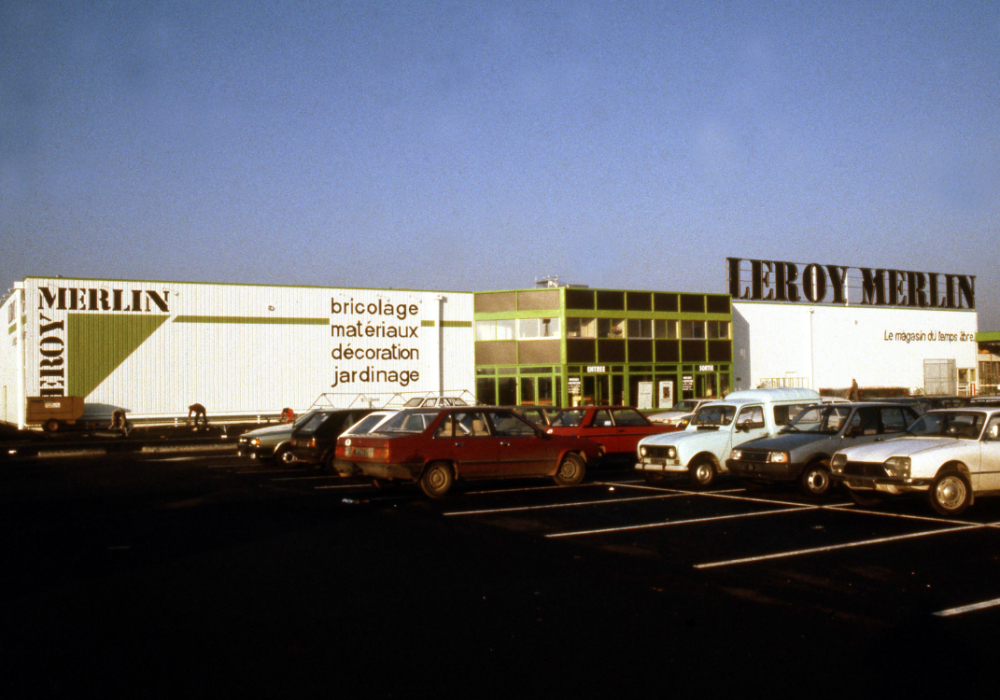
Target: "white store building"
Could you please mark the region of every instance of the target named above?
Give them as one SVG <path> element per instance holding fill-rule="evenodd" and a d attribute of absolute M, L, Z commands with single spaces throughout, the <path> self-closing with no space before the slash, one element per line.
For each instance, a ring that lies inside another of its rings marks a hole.
<path fill-rule="evenodd" d="M 779 386 L 837 390 L 849 388 L 854 380 L 863 389 L 904 389 L 913 394 L 975 394 L 977 362 L 975 292 L 973 276 L 750 260 L 729 258 L 729 286 L 733 301 L 734 389 Z"/>
<path fill-rule="evenodd" d="M 119 407 L 137 420 L 186 416 L 189 404 L 202 403 L 211 416 L 277 415 L 285 407 L 302 412 L 325 394 L 325 405 L 381 405 L 395 394 L 474 392 L 473 294 L 466 292 L 215 284 L 154 281 L 98 280 L 30 277 L 17 284 L 1 306 L 7 329 L 0 353 L 0 421 L 24 426 L 28 397 L 82 396 L 86 419 L 104 419 Z"/>

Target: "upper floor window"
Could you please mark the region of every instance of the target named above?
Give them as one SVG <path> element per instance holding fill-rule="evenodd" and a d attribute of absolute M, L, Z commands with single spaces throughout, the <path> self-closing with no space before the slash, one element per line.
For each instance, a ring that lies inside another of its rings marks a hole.
<path fill-rule="evenodd" d="M 597 337 L 597 320 L 593 318 L 567 318 L 567 330 L 566 334 L 568 338 L 593 338 Z"/>
<path fill-rule="evenodd" d="M 645 319 L 629 319 L 627 329 L 629 338 L 653 338 L 653 321 Z"/>
<path fill-rule="evenodd" d="M 730 324 L 726 321 L 707 321 L 707 334 L 709 339 L 728 339 L 730 336 Z"/>
<path fill-rule="evenodd" d="M 706 336 L 705 321 L 681 321 L 680 323 L 682 339 L 704 339 Z"/>
<path fill-rule="evenodd" d="M 515 320 L 487 320 L 487 321 L 475 321 L 475 339 L 478 341 L 501 340 L 514 340 Z"/>
<path fill-rule="evenodd" d="M 625 319 L 610 319 L 602 318 L 597 320 L 597 338 L 625 338 L 626 324 Z"/>
<path fill-rule="evenodd" d="M 519 319 L 517 325 L 519 339 L 557 338 L 560 334 L 560 318 L 533 318 L 531 319 Z"/>

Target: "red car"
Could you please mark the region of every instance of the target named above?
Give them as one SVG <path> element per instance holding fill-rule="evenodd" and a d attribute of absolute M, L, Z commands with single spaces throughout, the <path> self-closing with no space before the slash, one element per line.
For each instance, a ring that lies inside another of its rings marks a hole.
<path fill-rule="evenodd" d="M 552 420 L 546 431 L 550 434 L 586 438 L 602 446 L 605 455 L 612 457 L 635 457 L 638 442 L 647 435 L 676 431 L 679 427 L 652 423 L 634 408 L 617 406 L 589 406 L 562 410 Z"/>
<path fill-rule="evenodd" d="M 342 476 L 369 476 L 377 481 L 417 481 L 425 494 L 433 498 L 443 497 L 457 479 L 550 476 L 560 485 L 574 485 L 582 482 L 587 465 L 599 459 L 599 446 L 587 440 L 550 435 L 510 410 L 485 407 L 454 407 L 441 409 L 417 409 L 403 410 L 380 426 L 376 433 L 338 438 L 334 466 Z"/>

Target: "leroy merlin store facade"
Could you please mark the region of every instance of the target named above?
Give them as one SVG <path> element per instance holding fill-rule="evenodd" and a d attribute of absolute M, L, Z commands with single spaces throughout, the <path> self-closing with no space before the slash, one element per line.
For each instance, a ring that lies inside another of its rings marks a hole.
<path fill-rule="evenodd" d="M 284 408 L 304 411 L 324 396 L 326 405 L 385 405 L 391 396 L 460 394 L 487 404 L 621 404 L 652 408 L 669 406 L 682 397 L 721 397 L 733 390 L 763 386 L 795 386 L 844 391 L 855 379 L 860 386 L 896 388 L 913 393 L 973 393 L 978 389 L 974 276 L 754 260 L 728 259 L 727 293 L 687 293 L 560 286 L 477 292 L 208 284 L 26 277 L 1 304 L 8 331 L 0 352 L 0 421 L 24 425 L 28 398 L 81 396 L 87 418 L 104 419 L 117 407 L 139 420 L 183 417 L 192 402 L 203 403 L 212 415 L 277 415 Z"/>

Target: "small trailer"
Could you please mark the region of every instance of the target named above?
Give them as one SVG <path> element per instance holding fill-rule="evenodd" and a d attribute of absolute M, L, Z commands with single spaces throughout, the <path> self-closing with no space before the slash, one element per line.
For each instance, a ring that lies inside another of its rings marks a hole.
<path fill-rule="evenodd" d="M 80 397 L 27 397 L 27 405 L 26 420 L 28 424 L 40 424 L 46 432 L 56 432 L 66 425 L 74 425 L 84 414 L 84 399 Z"/>

